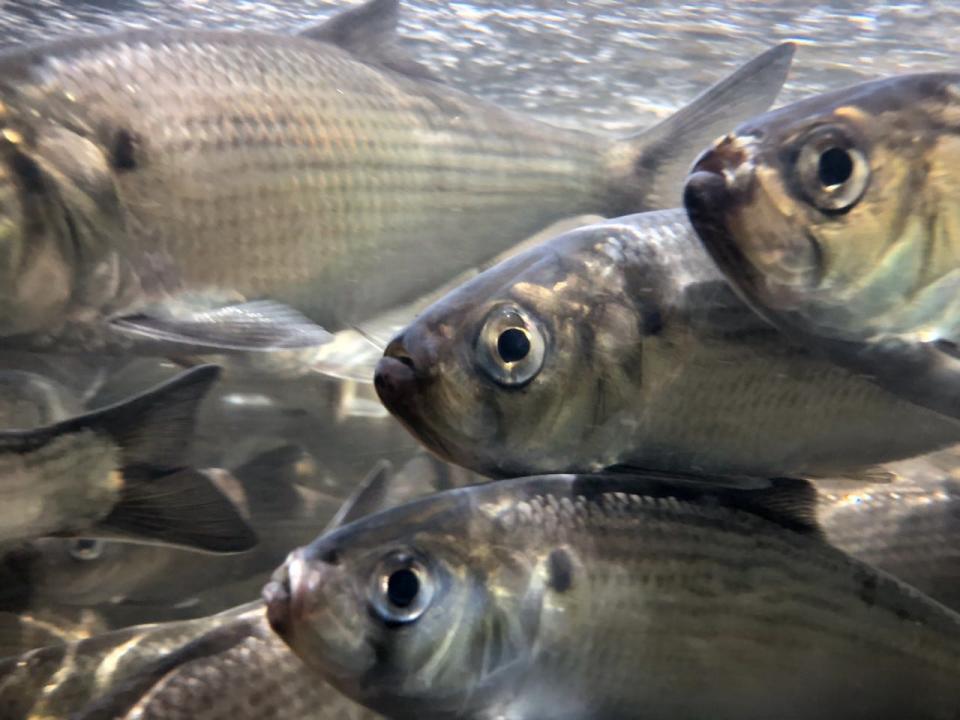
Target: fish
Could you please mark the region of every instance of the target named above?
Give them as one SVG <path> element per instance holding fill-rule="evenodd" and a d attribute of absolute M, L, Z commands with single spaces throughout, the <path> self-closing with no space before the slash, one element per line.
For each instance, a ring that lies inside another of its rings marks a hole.
<path fill-rule="evenodd" d="M 347 524 L 293 553 L 264 591 L 270 625 L 308 666 L 349 697 L 392 718 L 622 718 L 805 719 L 956 718 L 960 700 L 960 615 L 895 579 L 853 559 L 822 540 L 813 517 L 816 494 L 804 479 L 720 485 L 666 474 L 628 475 L 541 475 L 451 490 Z"/>
<path fill-rule="evenodd" d="M 293 35 L 193 30 L 135 30 L 14 49 L 0 56 L 0 289 L 0 336 L 5 346 L 49 351 L 116 352 L 182 358 L 320 349 L 338 332 L 405 302 L 505 249 L 551 221 L 586 211 L 602 214 L 679 202 L 679 183 L 698 149 L 722 131 L 769 106 L 784 81 L 795 48 L 789 42 L 769 50 L 647 132 L 613 140 L 578 130 L 555 128 L 446 87 L 396 49 L 397 0 L 371 0 Z"/>
<path fill-rule="evenodd" d="M 806 99 L 752 119 L 718 140 L 699 157 L 685 183 L 684 204 L 701 241 L 738 292 L 764 317 L 794 339 L 914 403 L 954 417 L 960 417 L 960 247 L 954 169 L 960 150 L 955 131 L 960 125 L 960 74 L 926 73 L 880 79 Z"/>
<path fill-rule="evenodd" d="M 699 243 L 682 208 L 627 216 L 564 233 L 484 272 L 429 307 L 387 345 L 373 379 L 380 400 L 423 445 L 443 459 L 492 478 L 556 472 L 591 472 L 619 466 L 668 471 L 755 477 L 859 475 L 873 465 L 929 452 L 960 441 L 956 420 L 916 406 L 792 342 L 750 309 L 734 292 Z"/>
<path fill-rule="evenodd" d="M 192 720 L 261 720 L 295 718 L 306 720 L 368 720 L 377 716 L 342 696 L 308 670 L 267 625 L 263 601 L 255 600 L 208 617 L 133 627 L 35 650 L 0 661 L 0 716 L 7 720 L 53 717 L 75 720 L 135 720 L 188 718 Z M 378 463 L 342 504 L 322 533 L 384 508 L 399 481 L 388 464 Z"/>
<path fill-rule="evenodd" d="M 290 718 L 301 720 L 369 720 L 380 717 L 341 695 L 307 668 L 268 627 L 261 602 L 253 602 L 212 617 L 129 628 L 62 645 L 34 650 L 22 656 L 0 660 L 0 709 L 4 720 L 23 720 L 45 717 L 79 720 L 278 720 Z"/>
<path fill-rule="evenodd" d="M 162 542 L 217 552 L 236 552 L 254 547 L 257 538 L 233 504 L 202 472 L 183 464 L 199 403 L 221 373 L 216 366 L 199 366 L 123 402 L 45 426 L 23 430 L 0 430 L 0 542 L 57 534 L 131 538 L 146 542 Z"/>

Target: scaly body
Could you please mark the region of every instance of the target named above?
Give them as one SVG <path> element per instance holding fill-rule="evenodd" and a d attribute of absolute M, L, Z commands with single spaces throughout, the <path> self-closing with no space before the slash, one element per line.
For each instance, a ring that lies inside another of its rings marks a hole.
<path fill-rule="evenodd" d="M 566 233 L 483 273 L 426 310 L 389 345 L 378 369 L 377 388 L 386 406 L 428 447 L 451 461 L 499 477 L 540 472 L 591 471 L 618 464 L 669 470 L 769 476 L 787 474 L 826 475 L 926 452 L 960 440 L 960 424 L 910 404 L 790 342 L 738 299 L 700 246 L 681 209 L 630 216 Z M 503 344 L 514 337 L 519 347 Z"/>
<path fill-rule="evenodd" d="M 803 532 L 802 518 L 775 519 L 798 498 L 777 497 L 780 489 L 720 490 L 674 478 L 552 476 L 506 481 L 445 493 L 348 525 L 293 554 L 266 593 L 270 623 L 306 662 L 355 699 L 398 718 L 643 718 L 650 720 L 809 718 L 832 720 L 912 718 L 955 720 L 960 712 L 960 690 L 954 681 L 960 668 L 960 616 Z"/>
<path fill-rule="evenodd" d="M 336 331 L 414 297 L 509 247 L 551 220 L 582 212 L 661 203 L 662 174 L 674 175 L 682 163 L 675 142 L 687 145 L 770 103 L 781 85 L 793 49 L 780 47 L 692 109 L 676 129 L 668 121 L 651 136 L 611 142 L 584 132 L 554 128 L 477 100 L 425 77 L 422 68 L 383 52 L 393 43 L 397 0 L 373 0 L 302 36 L 192 31 L 135 31 L 12 52 L 0 59 L 4 170 L 0 275 L 12 281 L 0 294 L 0 336 L 34 347 L 133 347 L 143 339 L 206 341 L 206 349 L 262 349 L 284 344 L 222 329 L 229 321 L 203 312 L 265 297 L 294 309 L 314 322 Z M 656 162 L 635 170 L 634 159 L 646 151 Z M 122 318 L 128 332 L 117 334 L 110 322 Z M 203 324 L 183 333 L 185 316 Z"/>

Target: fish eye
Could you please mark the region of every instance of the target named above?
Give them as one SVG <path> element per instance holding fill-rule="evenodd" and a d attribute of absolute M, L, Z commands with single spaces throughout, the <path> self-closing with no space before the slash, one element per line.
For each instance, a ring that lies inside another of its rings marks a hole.
<path fill-rule="evenodd" d="M 101 539 L 85 538 L 77 538 L 69 541 L 68 546 L 68 552 L 70 556 L 76 560 L 85 561 L 90 561 L 98 559 L 102 555 L 104 548 L 104 543 Z"/>
<path fill-rule="evenodd" d="M 483 371 L 497 383 L 507 386 L 523 385 L 531 380 L 540 372 L 545 356 L 545 341 L 543 332 L 533 318 L 526 311 L 514 306 L 502 306 L 496 308 L 487 316 L 478 339 L 478 360 Z"/>
<path fill-rule="evenodd" d="M 870 167 L 865 155 L 848 135 L 838 128 L 827 127 L 817 129 L 805 138 L 798 154 L 795 169 L 802 193 L 820 210 L 834 212 L 847 210 L 855 205 L 864 194 L 870 179 Z"/>
<path fill-rule="evenodd" d="M 378 565 L 373 578 L 371 605 L 375 613 L 389 626 L 398 626 L 416 621 L 428 607 L 433 597 L 433 587 L 429 572 L 424 564 L 408 553 L 400 553 L 389 554 Z"/>

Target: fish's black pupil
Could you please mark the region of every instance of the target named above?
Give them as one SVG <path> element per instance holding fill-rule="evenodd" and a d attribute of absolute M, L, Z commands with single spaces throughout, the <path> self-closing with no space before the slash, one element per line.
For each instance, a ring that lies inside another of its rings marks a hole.
<path fill-rule="evenodd" d="M 94 539 L 81 538 L 74 541 L 74 546 L 76 550 L 81 551 L 89 551 L 95 549 L 98 541 Z"/>
<path fill-rule="evenodd" d="M 394 607 L 407 608 L 413 603 L 419 593 L 420 583 L 417 573 L 407 567 L 395 571 L 389 576 L 387 588 L 387 596 L 389 601 Z"/>
<path fill-rule="evenodd" d="M 818 169 L 818 177 L 822 185 L 828 188 L 834 186 L 841 185 L 851 178 L 853 171 L 853 161 L 849 152 L 842 148 L 834 147 L 827 150 L 820 155 Z"/>
<path fill-rule="evenodd" d="M 497 349 L 501 359 L 505 362 L 515 362 L 524 359 L 528 354 L 530 350 L 530 343 L 529 339 L 524 331 L 517 328 L 509 328 L 501 333 L 498 338 L 497 345 Z"/>

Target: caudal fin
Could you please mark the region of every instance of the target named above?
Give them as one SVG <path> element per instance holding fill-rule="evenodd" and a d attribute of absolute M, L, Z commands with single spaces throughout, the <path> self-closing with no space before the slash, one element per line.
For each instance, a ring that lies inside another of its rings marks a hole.
<path fill-rule="evenodd" d="M 787 76 L 796 46 L 788 42 L 771 48 L 741 67 L 730 76 L 707 90 L 686 106 L 654 127 L 614 142 L 609 158 L 610 178 L 608 193 L 611 204 L 607 214 L 614 216 L 650 210 L 678 207 L 682 206 L 682 182 L 695 158 L 714 141 L 742 122 L 768 109 L 776 98 Z"/>
<path fill-rule="evenodd" d="M 120 500 L 96 528 L 97 533 L 132 540 L 180 545 L 214 552 L 236 552 L 249 549 L 256 544 L 256 536 L 234 505 L 204 473 L 185 466 L 185 459 L 190 447 L 200 403 L 219 377 L 220 369 L 210 364 L 191 369 L 158 386 L 131 399 L 60 423 L 56 429 L 60 432 L 89 430 L 109 436 L 120 448 L 122 483 Z"/>

